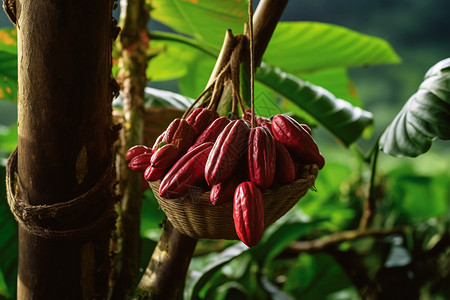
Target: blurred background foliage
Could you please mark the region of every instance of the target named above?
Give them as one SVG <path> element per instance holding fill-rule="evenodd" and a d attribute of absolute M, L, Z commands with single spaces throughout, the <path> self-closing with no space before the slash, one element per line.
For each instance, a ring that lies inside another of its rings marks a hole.
<path fill-rule="evenodd" d="M 450 0 L 359 1 L 355 0 L 331 1 L 290 1 L 282 16 L 282 21 L 312 21 L 337 25 L 387 41 L 401 60 L 392 55 L 386 61 L 394 64 L 352 65 L 351 61 L 316 72 L 308 72 L 308 63 L 325 61 L 331 51 L 304 59 L 304 44 L 294 45 L 305 36 L 288 36 L 286 40 L 280 39 L 278 49 L 283 46 L 299 53 L 298 60 L 289 57 L 288 61 L 269 48 L 265 60 L 300 78 L 326 88 L 336 96 L 373 113 L 373 124 L 357 142 L 348 147 L 339 142 L 301 108 L 274 93 L 260 82 L 257 86 L 257 113 L 268 116 L 283 112 L 296 113 L 316 125 L 313 135 L 326 159 L 326 165 L 316 180 L 317 192 L 310 191 L 289 213 L 266 230 L 260 243 L 251 249 L 232 241 L 200 240 L 191 264 L 184 295 L 186 299 L 361 299 L 450 299 L 450 293 L 450 206 L 450 167 L 448 142 L 436 141 L 429 152 L 416 158 L 393 158 L 380 153 L 372 187 L 377 209 L 370 228 L 363 232 L 358 230 L 372 176 L 371 168 L 362 154 L 368 153 L 383 130 L 394 118 L 409 97 L 416 92 L 427 70 L 437 62 L 449 56 L 450 42 L 450 20 L 447 15 L 450 10 Z M 15 60 L 14 32 L 5 14 L 0 16 L 0 59 L 0 87 L 3 91 L 0 104 L 0 231 L 0 298 L 14 298 L 17 260 L 17 227 L 7 207 L 4 180 L 6 159 L 17 144 L 16 109 L 16 91 L 7 87 L 14 87 L 14 76 L 18 76 Z M 150 62 L 148 87 L 167 90 L 195 98 L 204 86 L 208 78 L 224 33 L 206 25 L 215 20 L 198 19 L 197 28 L 205 29 L 190 34 L 201 48 L 193 51 L 192 46 L 163 38 L 152 40 L 150 56 L 157 56 Z M 143 201 L 141 232 L 143 239 L 142 264 L 144 269 L 159 237 L 164 217 L 151 192 L 145 191 Z M 183 24 L 163 16 L 173 16 L 172 1 L 155 0 L 149 30 L 174 34 L 172 28 L 183 31 Z M 228 21 L 239 32 L 246 7 L 245 1 L 237 1 L 236 17 Z M 161 106 L 172 104 L 159 94 L 148 101 Z M 179 99 L 177 108 L 187 104 Z M 204 55 L 209 50 L 213 55 Z M 161 72 L 153 73 L 152 68 Z"/>

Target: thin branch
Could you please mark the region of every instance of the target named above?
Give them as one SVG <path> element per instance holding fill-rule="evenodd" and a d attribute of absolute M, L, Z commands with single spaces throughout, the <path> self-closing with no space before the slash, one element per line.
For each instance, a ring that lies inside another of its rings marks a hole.
<path fill-rule="evenodd" d="M 313 240 L 307 241 L 297 241 L 291 244 L 287 249 L 287 253 L 295 253 L 304 252 L 313 253 L 325 251 L 336 246 L 342 242 L 349 241 L 365 237 L 371 237 L 378 238 L 387 236 L 406 232 L 409 229 L 406 227 L 398 227 L 400 228 L 384 229 L 378 229 L 356 230 L 344 231 L 336 232 L 327 236 Z"/>
<path fill-rule="evenodd" d="M 368 193 L 364 201 L 364 206 L 363 213 L 362 217 L 360 221 L 360 230 L 365 230 L 371 225 L 375 215 L 376 211 L 375 183 L 376 172 L 377 160 L 379 151 L 378 148 L 378 142 L 376 145 L 373 155 L 371 169 L 371 175 L 369 184 L 368 189 Z"/>

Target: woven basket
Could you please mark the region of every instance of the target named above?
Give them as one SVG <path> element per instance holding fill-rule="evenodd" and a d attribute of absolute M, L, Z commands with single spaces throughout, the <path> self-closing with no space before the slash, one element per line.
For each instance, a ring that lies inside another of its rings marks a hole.
<path fill-rule="evenodd" d="M 174 199 L 167 199 L 159 196 L 159 189 L 160 181 L 148 182 L 161 208 L 175 228 L 185 235 L 198 239 L 202 238 L 211 239 L 224 239 L 233 240 L 238 239 L 235 229 L 232 213 L 233 209 L 233 205 L 232 201 L 219 205 L 215 206 L 210 203 L 210 192 L 192 192 L 188 195 L 182 198 Z M 291 184 L 285 185 L 272 190 L 266 190 L 263 194 L 265 210 L 264 213 L 264 221 L 265 227 L 273 223 L 289 211 L 306 193 L 314 184 L 318 171 L 317 165 L 305 165 L 301 178 Z"/>

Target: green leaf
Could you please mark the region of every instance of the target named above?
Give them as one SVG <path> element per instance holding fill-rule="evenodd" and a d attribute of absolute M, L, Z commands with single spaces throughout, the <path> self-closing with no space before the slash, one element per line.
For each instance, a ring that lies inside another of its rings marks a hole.
<path fill-rule="evenodd" d="M 18 142 L 18 136 L 17 125 L 13 125 L 9 127 L 0 125 L 0 159 L 3 155 L 1 154 L 8 154 L 12 152 L 16 147 Z"/>
<path fill-rule="evenodd" d="M 285 72 L 278 68 L 262 63 L 255 75 L 255 79 L 288 99 L 306 112 L 336 137 L 342 141 L 345 145 L 349 145 L 358 139 L 366 128 L 372 124 L 372 114 L 357 107 L 352 106 L 349 102 L 337 98 L 332 94 L 323 88 L 301 80 L 293 75 Z"/>
<path fill-rule="evenodd" d="M 382 39 L 360 33 L 346 28 L 331 24 L 314 22 L 280 22 L 277 26 L 263 58 L 267 63 L 278 66 L 289 73 L 308 72 L 329 68 L 362 66 L 391 63 L 398 63 L 400 59 L 389 44 Z"/>
<path fill-rule="evenodd" d="M 450 139 L 450 57 L 434 65 L 426 74 L 424 80 L 420 86 L 418 92 L 411 96 L 405 105 L 382 135 L 380 139 L 380 149 L 384 152 L 393 156 L 406 156 L 415 157 L 428 151 L 434 139 L 439 138 L 445 140 Z"/>
<path fill-rule="evenodd" d="M 17 55 L 17 32 L 16 28 L 1 28 L 0 31 L 0 51 L 6 52 Z"/>
<path fill-rule="evenodd" d="M 324 88 L 329 91 L 338 98 L 345 99 L 350 103 L 355 106 L 361 107 L 362 105 L 361 101 L 351 79 L 348 77 L 347 69 L 342 67 L 343 68 L 332 68 L 310 73 L 301 73 L 293 74 L 301 79 L 310 82 L 315 85 L 320 86 Z"/>
<path fill-rule="evenodd" d="M 239 0 L 234 1 L 212 0 L 187 0 L 183 1 L 175 0 L 146 0 L 152 7 L 152 18 L 164 24 L 181 33 L 191 36 L 196 39 L 207 44 L 220 48 L 225 35 L 226 29 L 231 29 L 235 33 L 243 32 L 243 25 L 248 19 L 247 8 L 248 2 Z"/>
<path fill-rule="evenodd" d="M 186 110 L 193 102 L 194 100 L 188 97 L 186 97 L 177 93 L 172 92 L 153 88 L 149 87 L 145 87 L 145 107 L 174 107 L 182 110 Z M 115 108 L 122 108 L 123 100 L 121 96 L 120 96 L 115 99 L 113 104 Z"/>
<path fill-rule="evenodd" d="M 208 64 L 209 71 L 210 73 L 215 62 L 216 53 L 208 47 L 200 45 L 197 41 L 173 34 L 163 34 L 154 32 L 150 35 L 155 38 L 150 40 L 150 48 L 152 52 L 147 54 L 154 56 L 150 61 L 147 68 L 147 75 L 150 80 L 155 81 L 161 81 L 179 78 L 186 76 L 191 67 L 195 67 L 197 63 L 202 63 L 206 60 Z M 190 71 L 188 76 L 191 76 Z M 206 82 L 202 84 L 206 85 Z"/>
<path fill-rule="evenodd" d="M 304 253 L 299 256 L 298 261 L 290 269 L 286 277 L 288 279 L 284 285 L 283 290 L 291 295 L 295 296 L 295 299 L 326 299 L 327 295 L 351 286 L 351 283 L 344 271 L 334 259 L 329 254 L 320 254 L 312 255 Z"/>
<path fill-rule="evenodd" d="M 0 99 L 3 99 L 13 101 L 17 101 L 17 79 L 18 75 L 17 66 L 17 54 L 12 53 L 0 50 Z"/>
<path fill-rule="evenodd" d="M 194 299 L 195 297 L 206 283 L 207 283 L 213 274 L 223 266 L 235 258 L 246 252 L 249 248 L 245 245 L 243 243 L 239 242 L 227 248 L 215 257 L 215 261 L 204 268 L 202 271 L 191 274 L 192 279 L 187 287 L 187 291 L 189 296 L 188 299 Z"/>
<path fill-rule="evenodd" d="M 162 229 L 160 225 L 165 217 L 164 213 L 159 207 L 158 203 L 152 191 L 149 188 L 144 194 L 144 198 L 142 203 L 141 216 L 141 224 L 140 228 L 141 236 L 143 237 L 157 242 L 161 235 Z"/>
<path fill-rule="evenodd" d="M 168 91 L 156 89 L 155 88 L 145 87 L 145 106 L 148 107 L 168 106 L 172 106 L 176 108 L 184 110 L 188 108 L 192 104 L 194 100 L 188 97 L 175 93 Z"/>
<path fill-rule="evenodd" d="M 308 218 L 297 210 L 291 210 L 285 215 L 265 230 L 263 236 L 258 244 L 250 249 L 251 253 L 258 262 L 260 266 L 267 265 L 280 253 L 294 241 L 306 234 L 310 229 L 316 227 L 321 221 L 315 221 L 311 222 Z"/>

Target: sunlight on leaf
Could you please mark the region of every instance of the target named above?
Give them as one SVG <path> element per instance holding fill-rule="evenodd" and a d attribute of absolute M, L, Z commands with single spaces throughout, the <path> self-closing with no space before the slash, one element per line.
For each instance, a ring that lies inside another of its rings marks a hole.
<path fill-rule="evenodd" d="M 385 40 L 357 32 L 347 28 L 331 24 L 315 22 L 280 22 L 277 26 L 275 31 L 263 58 L 267 63 L 275 65 L 290 73 L 307 72 L 316 71 L 322 69 L 341 67 L 350 67 L 383 64 L 398 63 L 400 59 L 393 49 Z"/>
<path fill-rule="evenodd" d="M 151 0 L 153 1 L 146 0 L 152 5 L 152 17 L 156 20 L 166 25 L 179 32 L 193 37 L 198 40 L 213 46 L 220 48 L 227 29 L 232 29 L 233 33 L 239 33 L 243 31 L 243 24 L 248 20 L 247 9 L 248 1 L 242 1 L 204 0 Z"/>

